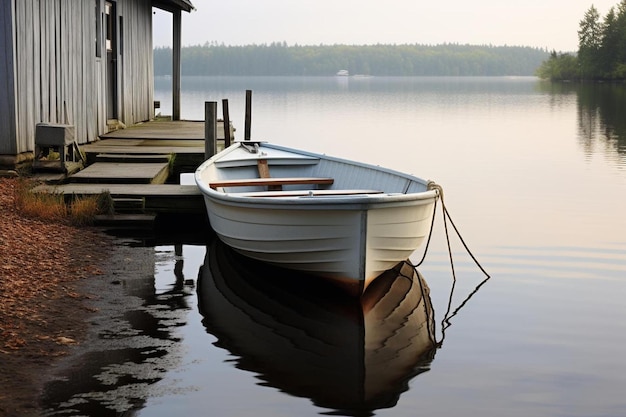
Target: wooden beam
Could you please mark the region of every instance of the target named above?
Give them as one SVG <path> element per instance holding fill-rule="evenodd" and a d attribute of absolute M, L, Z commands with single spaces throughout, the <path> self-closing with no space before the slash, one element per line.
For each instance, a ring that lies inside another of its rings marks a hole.
<path fill-rule="evenodd" d="M 269 178 L 271 177 L 268 163 L 266 159 L 261 159 L 257 161 L 257 165 L 260 179 L 261 178 Z M 278 191 L 282 190 L 282 185 L 271 185 L 267 187 L 269 191 Z"/>
<path fill-rule="evenodd" d="M 266 159 L 261 159 L 257 161 L 257 165 L 260 178 L 270 178 L 271 176 L 269 171 L 269 167 Z"/>

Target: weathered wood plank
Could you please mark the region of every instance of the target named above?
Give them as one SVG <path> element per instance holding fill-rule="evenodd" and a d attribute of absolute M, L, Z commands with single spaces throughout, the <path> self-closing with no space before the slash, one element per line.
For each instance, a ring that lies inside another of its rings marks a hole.
<path fill-rule="evenodd" d="M 260 178 L 269 178 L 271 177 L 268 163 L 266 159 L 261 159 L 257 161 L 257 166 Z M 278 191 L 282 190 L 282 184 L 278 184 L 280 185 L 269 185 L 268 188 L 269 191 Z"/>
<path fill-rule="evenodd" d="M 268 164 L 267 160 L 263 159 L 257 161 L 257 165 L 260 178 L 270 178 L 270 173 Z"/>
<path fill-rule="evenodd" d="M 83 196 L 100 194 L 107 191 L 114 197 L 135 197 L 139 196 L 154 197 L 184 197 L 203 196 L 197 186 L 193 185 L 163 184 L 122 184 L 102 183 L 96 184 L 70 183 L 59 185 L 41 185 L 33 189 L 33 192 L 41 192 Z"/>
<path fill-rule="evenodd" d="M 115 154 L 165 154 L 163 153 L 172 154 L 202 154 L 204 157 L 204 147 L 176 146 L 126 146 L 122 145 L 118 146 L 114 145 L 106 145 L 96 142 L 95 144 L 85 145 L 82 149 L 87 154 L 98 154 L 102 153 Z"/>
<path fill-rule="evenodd" d="M 204 140 L 204 121 L 151 121 L 127 127 L 127 128 L 107 133 L 100 137 L 104 139 L 169 139 L 173 140 L 180 139 Z M 217 138 L 223 140 L 224 138 L 224 126 L 223 121 L 218 121 L 217 126 Z"/>
<path fill-rule="evenodd" d="M 94 218 L 94 225 L 104 227 L 124 227 L 136 229 L 139 228 L 152 228 L 156 219 L 156 215 L 142 214 L 118 214 L 114 215 L 96 215 Z"/>
<path fill-rule="evenodd" d="M 70 177 L 70 182 L 83 182 L 116 183 L 132 183 L 155 184 L 162 183 L 167 179 L 169 163 L 123 163 L 109 162 L 111 163 L 97 162 Z"/>
<path fill-rule="evenodd" d="M 170 154 L 136 154 L 132 155 L 126 154 L 113 154 L 101 153 L 96 156 L 96 162 L 104 162 L 111 163 L 109 162 L 126 163 L 132 162 L 136 163 L 141 162 L 147 163 L 160 162 L 169 162 L 172 157 Z"/>
<path fill-rule="evenodd" d="M 145 213 L 199 214 L 206 214 L 204 199 L 199 189 L 194 185 L 160 184 L 92 184 L 71 183 L 60 185 L 42 185 L 35 188 L 32 192 L 47 193 L 54 193 L 64 195 L 66 199 L 85 196 L 94 196 L 108 191 L 113 199 L 125 198 L 143 198 L 145 202 Z"/>

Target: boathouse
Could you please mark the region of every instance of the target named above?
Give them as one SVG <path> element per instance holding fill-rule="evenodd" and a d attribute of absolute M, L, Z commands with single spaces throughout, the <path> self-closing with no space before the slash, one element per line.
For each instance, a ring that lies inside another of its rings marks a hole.
<path fill-rule="evenodd" d="M 36 128 L 39 123 L 72 126 L 74 140 L 79 144 L 92 142 L 102 135 L 123 126 L 145 121 L 154 118 L 153 76 L 152 7 L 172 12 L 174 39 L 174 76 L 180 75 L 180 45 L 181 11 L 189 12 L 194 8 L 189 0 L 1 0 L 0 5 L 0 169 L 13 169 L 34 158 Z M 174 81 L 174 89 L 180 88 L 180 78 Z M 178 93 L 173 91 L 175 108 Z"/>

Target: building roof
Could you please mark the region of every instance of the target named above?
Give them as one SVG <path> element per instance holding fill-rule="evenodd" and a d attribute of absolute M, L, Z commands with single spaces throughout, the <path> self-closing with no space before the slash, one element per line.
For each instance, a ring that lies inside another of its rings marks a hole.
<path fill-rule="evenodd" d="M 153 7 L 156 7 L 171 12 L 175 10 L 182 10 L 188 12 L 195 9 L 193 5 L 190 0 L 153 0 L 152 3 Z"/>

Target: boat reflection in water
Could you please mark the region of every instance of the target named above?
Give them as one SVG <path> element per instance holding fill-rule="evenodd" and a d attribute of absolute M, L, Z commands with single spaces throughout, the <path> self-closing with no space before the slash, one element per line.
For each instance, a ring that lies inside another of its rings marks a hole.
<path fill-rule="evenodd" d="M 428 371 L 436 350 L 434 318 L 428 287 L 419 273 L 405 262 L 376 279 L 360 300 L 348 296 L 333 285 L 315 277 L 273 267 L 241 256 L 217 240 L 208 249 L 198 286 L 199 305 L 205 328 L 219 340 L 215 344 L 238 357 L 235 363 L 238 368 L 256 373 L 265 385 L 272 386 L 291 395 L 310 398 L 315 405 L 348 415 L 369 415 L 373 410 L 395 406 L 401 394 L 408 389 L 408 380 L 423 372 Z"/>

